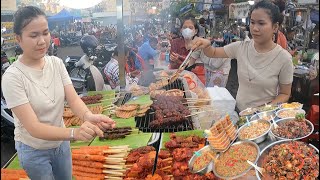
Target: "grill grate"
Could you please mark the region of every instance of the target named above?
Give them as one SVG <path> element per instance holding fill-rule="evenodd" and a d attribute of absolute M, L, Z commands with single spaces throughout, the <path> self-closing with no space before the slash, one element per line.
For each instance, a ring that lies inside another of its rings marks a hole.
<path fill-rule="evenodd" d="M 175 132 L 192 130 L 194 129 L 191 117 L 188 117 L 187 120 L 179 123 L 171 123 L 170 126 L 168 126 L 160 128 L 153 128 L 149 127 L 149 123 L 153 121 L 155 118 L 155 111 L 151 109 L 149 109 L 143 117 L 135 117 L 136 125 L 137 129 L 138 127 L 140 131 L 145 132 Z M 164 89 L 168 90 L 173 89 L 179 89 L 183 91 L 184 91 L 184 89 L 182 81 L 179 79 L 178 79 L 172 83 L 165 86 L 164 85 Z M 186 97 L 186 96 L 184 92 L 184 97 Z"/>

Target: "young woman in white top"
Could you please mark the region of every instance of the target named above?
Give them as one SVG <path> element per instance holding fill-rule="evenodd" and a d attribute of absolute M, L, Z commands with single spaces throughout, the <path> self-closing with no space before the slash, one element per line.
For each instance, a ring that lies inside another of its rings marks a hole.
<path fill-rule="evenodd" d="M 253 39 L 249 41 L 245 41 L 235 42 L 221 48 L 212 47 L 210 41 L 202 38 L 197 39 L 194 43 L 192 49 L 203 49 L 204 54 L 209 57 L 228 58 L 235 58 L 238 62 L 238 69 L 239 87 L 236 99 L 238 107 L 240 111 L 250 107 L 254 107 L 269 103 L 274 104 L 288 101 L 291 93 L 291 87 L 293 79 L 293 69 L 292 58 L 290 54 L 280 46 L 273 42 L 273 37 L 279 28 L 280 12 L 278 7 L 271 2 L 263 0 L 255 4 L 252 10 L 250 18 L 250 29 Z"/>
<path fill-rule="evenodd" d="M 115 122 L 106 116 L 101 114 L 92 114 L 77 94 L 72 84 L 62 60 L 54 56 L 45 56 L 50 44 L 50 35 L 46 15 L 39 8 L 31 6 L 27 6 L 18 10 L 14 16 L 14 31 L 18 43 L 23 50 L 23 54 L 7 69 L 2 78 L 2 90 L 8 106 L 12 110 L 15 121 L 15 144 L 20 164 L 32 180 L 38 180 L 42 179 L 51 180 L 55 179 L 72 180 L 72 169 L 70 145 L 70 140 L 75 140 L 88 141 L 98 135 L 103 136 L 103 129 L 112 128 L 115 126 Z M 78 128 L 66 128 L 63 120 L 64 102 L 66 99 L 74 114 L 86 121 Z"/>

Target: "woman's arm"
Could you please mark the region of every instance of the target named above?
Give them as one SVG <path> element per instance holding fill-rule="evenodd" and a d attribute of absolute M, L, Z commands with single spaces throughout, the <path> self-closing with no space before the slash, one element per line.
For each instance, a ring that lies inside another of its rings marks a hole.
<path fill-rule="evenodd" d="M 207 39 L 199 38 L 194 42 L 194 43 L 191 49 L 195 50 L 202 49 L 203 49 L 204 54 L 208 57 L 215 58 L 229 58 L 225 51 L 223 47 L 217 47 L 219 48 L 213 47 L 211 45 L 211 41 Z"/>
<path fill-rule="evenodd" d="M 272 102 L 271 100 L 271 104 L 283 103 L 288 101 L 290 97 L 291 93 L 291 88 L 292 84 L 280 84 L 279 86 L 280 90 L 279 88 L 279 94 Z"/>
<path fill-rule="evenodd" d="M 77 116 L 86 121 L 88 121 L 95 124 L 99 126 L 100 129 L 107 129 L 114 128 L 115 126 L 115 122 L 111 119 L 104 115 L 100 114 L 94 114 L 89 110 L 85 104 L 78 95 L 75 90 L 71 83 L 69 84 L 64 87 L 65 92 L 67 101 L 73 113 Z"/>
<path fill-rule="evenodd" d="M 72 128 L 67 128 L 57 127 L 45 124 L 40 122 L 37 117 L 30 104 L 27 103 L 22 105 L 12 108 L 13 113 L 15 114 L 24 127 L 33 137 L 45 140 L 54 141 L 60 141 L 71 140 Z M 103 132 L 96 126 L 88 122 L 84 122 L 80 128 L 74 128 L 74 140 L 88 141 L 97 135 L 103 136 Z"/>

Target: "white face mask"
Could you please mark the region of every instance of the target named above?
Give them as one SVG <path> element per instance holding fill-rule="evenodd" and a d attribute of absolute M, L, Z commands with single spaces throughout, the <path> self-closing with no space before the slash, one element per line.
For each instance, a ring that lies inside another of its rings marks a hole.
<path fill-rule="evenodd" d="M 186 28 L 182 30 L 182 36 L 186 39 L 192 39 L 192 38 L 194 35 L 194 31 L 189 28 Z"/>

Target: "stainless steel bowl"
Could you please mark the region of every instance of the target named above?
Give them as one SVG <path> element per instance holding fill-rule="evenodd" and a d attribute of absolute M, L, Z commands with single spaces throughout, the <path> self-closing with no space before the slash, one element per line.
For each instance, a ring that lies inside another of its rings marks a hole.
<path fill-rule="evenodd" d="M 201 174 L 205 174 L 211 171 L 213 167 L 213 161 L 212 161 L 204 167 L 201 169 L 197 171 L 194 171 L 193 168 L 194 161 L 195 161 L 197 157 L 198 159 L 198 155 L 195 153 L 189 161 L 188 164 L 189 170 L 193 173 Z M 211 148 L 212 147 L 208 145 L 206 146 L 205 146 L 199 150 L 197 152 L 201 153 L 209 151 L 211 151 L 216 152 Z"/>
<path fill-rule="evenodd" d="M 271 116 L 272 115 L 275 119 L 276 114 L 275 116 L 275 111 L 267 111 L 259 113 L 258 113 L 254 115 L 250 118 L 250 121 L 258 120 L 261 119 L 262 121 L 262 118 L 267 116 Z M 268 118 L 268 121 L 272 120 L 271 119 L 271 118 L 272 117 Z"/>
<path fill-rule="evenodd" d="M 264 106 L 257 107 L 257 110 L 259 113 L 264 112 L 268 112 L 273 111 L 274 112 L 278 110 L 279 108 L 279 106 L 277 105 L 267 105 L 265 106 Z M 269 110 L 265 110 L 262 108 L 267 108 L 266 106 L 271 107 L 274 109 Z"/>
<path fill-rule="evenodd" d="M 281 109 L 276 112 L 276 116 L 281 119 L 284 118 L 290 118 L 288 117 L 281 117 L 280 118 L 279 113 L 286 111 L 297 111 L 297 113 L 295 114 L 302 113 L 305 115 L 307 113 L 302 109 L 296 109 L 284 108 L 286 109 Z M 290 117 L 293 118 L 295 118 L 295 116 Z"/>
<path fill-rule="evenodd" d="M 248 108 L 244 110 L 242 110 L 239 114 L 239 116 L 244 117 L 246 117 L 247 116 L 249 120 L 257 111 L 257 109 L 255 108 Z"/>
<path fill-rule="evenodd" d="M 213 166 L 213 172 L 217 177 L 222 179 L 226 179 L 231 180 L 229 179 L 234 179 L 244 176 L 249 170 L 253 168 L 251 165 L 247 170 L 246 170 L 240 174 L 232 177 L 229 176 L 229 177 L 219 175 L 216 171 L 215 166 L 214 164 Z M 242 144 L 246 143 L 252 145 L 256 148 L 257 152 L 257 156 L 254 162 L 253 161 L 254 165 L 258 160 L 260 152 L 260 150 L 259 146 L 255 143 L 251 141 L 246 140 L 244 141 L 239 141 L 231 145 L 231 147 L 235 145 Z M 220 153 L 217 157 L 217 161 L 219 161 Z"/>
<path fill-rule="evenodd" d="M 311 128 L 310 132 L 306 135 L 305 136 L 292 139 L 290 139 L 282 137 L 276 135 L 272 132 L 274 128 L 274 125 L 272 124 L 270 132 L 271 136 L 273 136 L 278 140 L 296 140 L 303 139 L 311 135 L 314 130 L 314 126 L 313 125 L 310 121 L 305 119 L 305 120 L 307 123 Z M 290 120 L 295 120 L 295 118 L 282 118 L 284 119 L 279 119 L 274 122 L 278 123 L 276 124 L 280 126 L 280 124 Z"/>
<path fill-rule="evenodd" d="M 265 147 L 261 152 L 258 160 L 256 164 L 257 166 L 262 167 L 263 167 L 264 160 L 269 153 L 272 147 L 273 147 L 278 144 L 281 144 L 291 142 L 292 140 L 285 139 L 287 140 L 282 140 L 274 142 Z M 255 169 L 256 173 L 256 177 L 260 180 L 261 180 L 261 176 L 259 172 L 256 170 Z M 311 144 L 308 144 L 308 146 L 309 146 L 316 150 L 316 151 L 319 155 L 319 150 Z"/>
<path fill-rule="evenodd" d="M 254 138 L 248 139 L 242 139 L 240 138 L 240 134 L 241 130 L 245 127 L 248 127 L 248 124 L 246 124 L 239 128 L 238 133 L 238 138 L 241 140 L 249 140 L 254 142 L 258 144 L 264 141 L 268 136 L 268 134 L 271 129 L 271 125 L 270 121 L 264 120 L 255 120 L 250 122 L 252 124 L 254 124 L 259 122 L 263 122 L 268 123 L 269 127 L 263 134 Z"/>
<path fill-rule="evenodd" d="M 299 103 L 299 107 L 295 108 L 286 108 L 282 106 L 286 103 L 283 103 L 279 105 L 279 108 L 282 109 L 302 109 L 303 108 L 303 104 Z"/>

